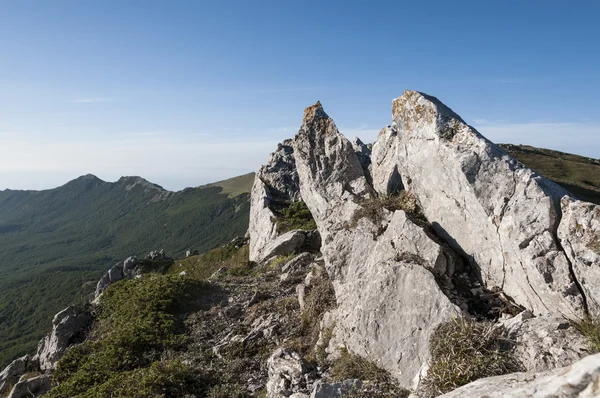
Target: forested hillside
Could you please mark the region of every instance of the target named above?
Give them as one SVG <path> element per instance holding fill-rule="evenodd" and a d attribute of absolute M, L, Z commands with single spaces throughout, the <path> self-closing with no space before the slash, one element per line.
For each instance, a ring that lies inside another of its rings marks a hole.
<path fill-rule="evenodd" d="M 105 182 L 92 175 L 83 176 L 58 188 L 44 191 L 0 191 L 0 368 L 15 357 L 33 351 L 38 341 L 50 326 L 52 315 L 72 302 L 85 300 L 94 287 L 101 274 L 110 266 L 130 255 L 143 255 L 152 250 L 164 249 L 167 255 L 181 257 L 187 249 L 209 250 L 245 233 L 248 225 L 249 201 L 249 189 L 254 177 L 253 173 L 233 179 L 197 188 L 190 188 L 177 192 L 170 192 L 139 177 L 124 177 L 114 183 Z"/>

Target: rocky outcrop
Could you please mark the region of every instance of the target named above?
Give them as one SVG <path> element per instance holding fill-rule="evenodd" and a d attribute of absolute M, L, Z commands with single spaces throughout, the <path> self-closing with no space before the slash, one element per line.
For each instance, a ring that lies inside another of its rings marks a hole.
<path fill-rule="evenodd" d="M 116 282 L 125 278 L 132 278 L 135 274 L 135 268 L 139 263 L 139 259 L 134 256 L 130 256 L 125 260 L 120 262 L 108 270 L 101 278 L 97 284 L 96 290 L 94 295 L 94 299 L 97 299 L 106 289 L 110 285 Z M 152 252 L 149 254 L 153 254 L 156 252 Z"/>
<path fill-rule="evenodd" d="M 519 363 L 523 365 L 524 369 L 529 372 L 542 372 L 570 365 L 589 354 L 588 344 L 585 339 L 570 322 L 563 318 L 548 316 L 534 317 L 531 311 L 527 310 L 510 319 L 500 320 L 498 324 L 506 328 L 506 339 L 510 344 L 511 353 Z"/>
<path fill-rule="evenodd" d="M 371 149 L 365 144 L 357 137 L 356 137 L 352 144 L 355 152 L 367 179 L 369 180 L 371 176 Z"/>
<path fill-rule="evenodd" d="M 70 346 L 82 342 L 85 338 L 89 326 L 92 320 L 92 317 L 87 308 L 82 309 L 75 306 L 70 306 L 54 316 L 52 323 L 52 331 L 39 342 L 37 354 L 33 359 L 39 361 L 39 366 L 42 371 L 47 371 L 54 370 L 58 361 L 66 352 Z"/>
<path fill-rule="evenodd" d="M 482 136 L 436 98 L 415 91 L 406 91 L 402 96 L 394 100 L 392 105 L 393 125 L 382 130 L 373 148 L 372 157 L 373 180 L 376 191 L 387 193 L 397 185 L 399 173 L 405 187 L 419 199 L 423 212 L 437 233 L 473 263 L 479 272 L 482 280 L 487 288 L 499 288 L 518 303 L 538 314 L 583 314 L 585 310 L 584 300 L 571 273 L 569 260 L 563 251 L 556 235 L 560 217 L 560 198 L 567 194 L 565 190 L 519 163 Z"/>
<path fill-rule="evenodd" d="M 436 281 L 435 274 L 448 272 L 450 259 L 446 257 L 443 248 L 431 239 L 420 226 L 413 223 L 403 211 L 390 212 L 383 210 L 383 221 L 375 223 L 365 218 L 352 220 L 361 203 L 374 195 L 351 143 L 339 133 L 333 121 L 318 103 L 306 110 L 302 126 L 294 141 L 296 163 L 300 180 L 301 195 L 316 221 L 323 241 L 321 250 L 324 256 L 326 268 L 334 286 L 338 305 L 335 315 L 335 341 L 346 346 L 349 350 L 373 361 L 390 372 L 406 387 L 410 387 L 429 357 L 428 340 L 436 326 L 461 312 L 444 294 Z M 356 220 L 356 227 L 347 226 Z"/>
<path fill-rule="evenodd" d="M 562 218 L 558 230 L 558 236 L 567 255 L 571 262 L 574 274 L 587 300 L 586 303 L 590 311 L 596 316 L 600 316 L 600 206 L 593 204 L 576 200 L 564 196 L 561 202 L 562 212 Z"/>
<path fill-rule="evenodd" d="M 291 145 L 291 140 L 287 140 L 278 145 L 276 151 L 271 154 L 267 163 L 258 170 L 252 187 L 249 230 L 250 240 L 250 261 L 260 262 L 268 258 L 263 254 L 265 245 L 279 236 L 275 220 L 276 215 L 273 209 L 286 203 L 300 200 L 298 177 L 296 169 L 293 149 Z"/>
<path fill-rule="evenodd" d="M 37 376 L 29 378 L 25 378 L 19 381 L 14 387 L 11 392 L 8 396 L 8 398 L 33 398 L 40 397 L 51 389 L 52 374 L 42 374 Z"/>
<path fill-rule="evenodd" d="M 543 373 L 517 373 L 481 379 L 473 382 L 444 395 L 440 398 L 484 397 L 491 398 L 522 398 L 526 397 L 537 398 L 551 398 L 555 397 L 568 398 L 590 398 L 600 396 L 600 353 L 585 358 L 570 366 Z"/>
<path fill-rule="evenodd" d="M 22 375 L 31 370 L 37 369 L 38 365 L 36 361 L 32 361 L 32 358 L 28 355 L 16 359 L 7 366 L 0 374 L 0 397 L 8 393 L 10 388 L 17 383 Z"/>

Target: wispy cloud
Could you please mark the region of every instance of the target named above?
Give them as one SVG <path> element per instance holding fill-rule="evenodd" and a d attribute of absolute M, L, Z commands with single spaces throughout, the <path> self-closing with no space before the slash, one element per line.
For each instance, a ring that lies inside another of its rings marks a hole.
<path fill-rule="evenodd" d="M 92 98 L 82 98 L 71 100 L 68 102 L 77 103 L 89 103 L 108 102 L 115 101 L 115 99 L 114 98 L 100 97 L 94 97 Z"/>

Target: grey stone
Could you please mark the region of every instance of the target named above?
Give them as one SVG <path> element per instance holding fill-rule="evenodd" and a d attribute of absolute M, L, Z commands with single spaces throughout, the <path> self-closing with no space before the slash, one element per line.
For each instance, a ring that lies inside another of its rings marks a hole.
<path fill-rule="evenodd" d="M 304 361 L 298 353 L 288 348 L 279 348 L 267 359 L 268 379 L 266 387 L 267 393 L 267 398 L 274 398 L 289 397 L 293 394 L 308 394 L 312 386 L 311 381 L 312 369 L 306 361 Z"/>
<path fill-rule="evenodd" d="M 278 145 L 277 150 L 271 154 L 267 163 L 260 168 L 256 174 L 251 193 L 250 220 L 248 233 L 250 238 L 250 260 L 260 262 L 269 257 L 263 254 L 263 247 L 280 235 L 275 221 L 276 215 L 270 207 L 300 200 L 298 181 L 293 150 L 290 139 Z"/>
<path fill-rule="evenodd" d="M 66 352 L 70 346 L 83 338 L 92 320 L 92 316 L 87 310 L 79 308 L 75 306 L 70 306 L 55 315 L 52 322 L 52 330 L 49 335 L 45 336 L 38 345 L 38 350 L 34 360 L 39 361 L 39 366 L 41 370 L 46 371 L 53 370 L 60 359 Z"/>
<path fill-rule="evenodd" d="M 9 364 L 0 374 L 0 396 L 4 395 L 8 393 L 9 387 L 14 385 L 18 382 L 20 377 L 25 373 L 32 367 L 37 367 L 37 363 L 32 362 L 32 358 L 28 355 L 24 356 L 16 359 Z"/>
<path fill-rule="evenodd" d="M 477 268 L 486 287 L 498 287 L 520 304 L 539 314 L 584 314 L 583 298 L 573 284 L 567 259 L 555 235 L 560 218 L 560 198 L 568 193 L 563 188 L 525 167 L 482 136 L 436 98 L 413 91 L 406 91 L 402 96 L 394 100 L 392 106 L 393 125 L 381 131 L 372 151 L 373 183 L 378 192 L 388 192 L 397 169 L 407 189 L 419 199 L 423 212 L 439 236 L 446 240 L 458 251 L 468 257 Z"/>
<path fill-rule="evenodd" d="M 600 206 L 593 204 L 576 200 L 566 196 L 561 199 L 562 217 L 558 230 L 558 236 L 572 265 L 573 271 L 586 297 L 590 312 L 596 316 L 600 316 Z"/>
<path fill-rule="evenodd" d="M 351 379 L 336 383 L 327 383 L 317 382 L 309 398 L 331 398 L 340 397 L 350 392 L 355 392 L 359 390 L 362 386 L 362 381 L 357 379 Z"/>
<path fill-rule="evenodd" d="M 506 327 L 507 337 L 513 347 L 512 352 L 515 357 L 524 367 L 527 372 L 542 372 L 570 365 L 589 354 L 586 340 L 564 317 L 544 316 L 534 317 L 530 311 L 525 311 L 512 318 L 499 321 L 499 325 Z"/>
<path fill-rule="evenodd" d="M 526 397 L 537 398 L 591 398 L 600 396 L 600 354 L 586 357 L 570 366 L 540 373 L 514 373 L 506 375 L 480 379 L 441 396 L 441 398 L 482 397 L 491 398 L 522 398 Z"/>
<path fill-rule="evenodd" d="M 295 230 L 286 233 L 271 240 L 266 243 L 258 250 L 254 261 L 261 261 L 277 255 L 280 256 L 286 256 L 298 251 L 303 247 L 306 238 L 307 232 L 300 230 Z"/>
<path fill-rule="evenodd" d="M 52 374 L 43 374 L 38 376 L 31 378 L 19 381 L 14 387 L 11 392 L 8 396 L 8 398 L 31 398 L 40 397 L 51 389 Z"/>
<path fill-rule="evenodd" d="M 360 202 L 374 195 L 352 146 L 348 140 L 339 133 L 332 119 L 327 116 L 319 103 L 306 109 L 302 126 L 294 141 L 296 164 L 300 180 L 301 195 L 316 221 L 323 241 L 321 250 L 335 290 L 338 307 L 332 314 L 335 319 L 334 344 L 344 345 L 351 351 L 373 361 L 396 377 L 403 387 L 410 387 L 417 381 L 422 367 L 429 358 L 428 340 L 438 324 L 460 315 L 461 311 L 442 292 L 435 279 L 434 272 L 443 272 L 448 261 L 441 246 L 427 236 L 424 230 L 412 222 L 403 211 L 387 212 L 382 222 L 376 225 L 364 218 L 358 221 L 356 227 L 348 228 Z"/>

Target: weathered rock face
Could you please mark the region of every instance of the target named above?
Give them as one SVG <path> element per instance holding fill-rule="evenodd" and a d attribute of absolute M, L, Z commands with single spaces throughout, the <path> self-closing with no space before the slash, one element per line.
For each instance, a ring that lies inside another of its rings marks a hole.
<path fill-rule="evenodd" d="M 373 147 L 372 164 L 374 186 L 377 191 L 386 193 L 398 185 L 398 172 L 403 183 L 420 201 L 423 212 L 438 234 L 466 257 L 479 269 L 484 284 L 489 288 L 498 287 L 520 304 L 531 309 L 537 314 L 582 314 L 585 308 L 582 297 L 570 273 L 570 264 L 558 241 L 556 233 L 560 219 L 560 198 L 568 193 L 564 189 L 540 176 L 513 159 L 465 123 L 460 117 L 434 97 L 412 91 L 408 91 L 392 102 L 393 126 L 383 129 Z"/>
<path fill-rule="evenodd" d="M 96 299 L 105 291 L 107 287 L 116 282 L 125 278 L 132 278 L 135 273 L 135 267 L 139 264 L 139 260 L 136 256 L 132 256 L 117 264 L 111 268 L 102 276 L 97 285 L 94 297 Z M 155 253 L 154 251 L 149 254 Z M 163 254 L 164 257 L 164 251 Z"/>
<path fill-rule="evenodd" d="M 8 398 L 33 398 L 40 397 L 51 389 L 52 374 L 43 374 L 38 376 L 31 378 L 20 380 L 14 387 L 11 392 L 8 396 Z"/>
<path fill-rule="evenodd" d="M 558 236 L 567 255 L 571 262 L 574 273 L 585 295 L 589 309 L 596 316 L 600 316 L 600 206 L 585 202 L 574 200 L 568 197 L 563 197 L 561 204 L 563 215 L 558 230 Z"/>
<path fill-rule="evenodd" d="M 318 103 L 306 110 L 302 126 L 294 141 L 296 163 L 300 180 L 301 195 L 316 221 L 323 240 L 322 250 L 326 267 L 334 285 L 338 306 L 334 313 L 335 321 L 335 341 L 343 344 L 351 351 L 369 359 L 388 370 L 406 387 L 410 387 L 429 357 L 428 340 L 436 325 L 459 314 L 460 310 L 443 294 L 434 277 L 434 272 L 446 272 L 448 260 L 440 246 L 427 236 L 423 229 L 412 222 L 403 211 L 386 212 L 383 222 L 376 224 L 365 218 L 358 220 L 356 227 L 348 228 L 361 201 L 372 196 L 373 192 L 365 177 L 363 170 L 351 143 L 339 133 L 334 123 Z"/>
<path fill-rule="evenodd" d="M 33 367 L 37 369 L 37 363 L 34 362 L 28 354 L 11 362 L 0 374 L 0 397 L 8 393 L 10 387 L 16 384 L 21 376 Z"/>
<path fill-rule="evenodd" d="M 371 173 L 371 149 L 365 144 L 357 137 L 352 143 L 354 150 L 366 176 L 369 180 Z"/>
<path fill-rule="evenodd" d="M 564 398 L 590 398 L 600 396 L 600 353 L 585 358 L 570 366 L 543 373 L 514 373 L 506 375 L 480 379 L 455 390 L 447 394 L 441 396 L 441 398 L 477 397 L 500 398 L 520 398 L 524 397 L 541 398 L 559 397 Z"/>
<path fill-rule="evenodd" d="M 511 342 L 513 355 L 524 367 L 527 372 L 542 372 L 570 365 L 589 354 L 588 345 L 584 337 L 565 319 L 552 316 L 546 316 L 534 317 L 531 311 L 527 310 L 510 319 L 500 321 L 499 324 L 506 328 L 508 341 Z"/>
<path fill-rule="evenodd" d="M 42 371 L 46 371 L 53 370 L 60 359 L 71 345 L 81 342 L 84 338 L 87 330 L 92 320 L 91 314 L 85 309 L 81 309 L 74 306 L 71 306 L 56 314 L 52 322 L 52 331 L 39 342 L 37 354 L 33 359 L 39 361 L 39 366 Z"/>
<path fill-rule="evenodd" d="M 271 207 L 287 202 L 300 201 L 298 177 L 296 169 L 293 149 L 291 145 L 291 140 L 287 140 L 278 145 L 277 150 L 271 154 L 267 164 L 261 167 L 257 172 L 251 194 L 250 222 L 249 226 L 250 244 L 250 260 L 259 262 L 269 258 L 264 255 L 264 246 L 279 235 L 274 220 L 276 216 Z"/>

